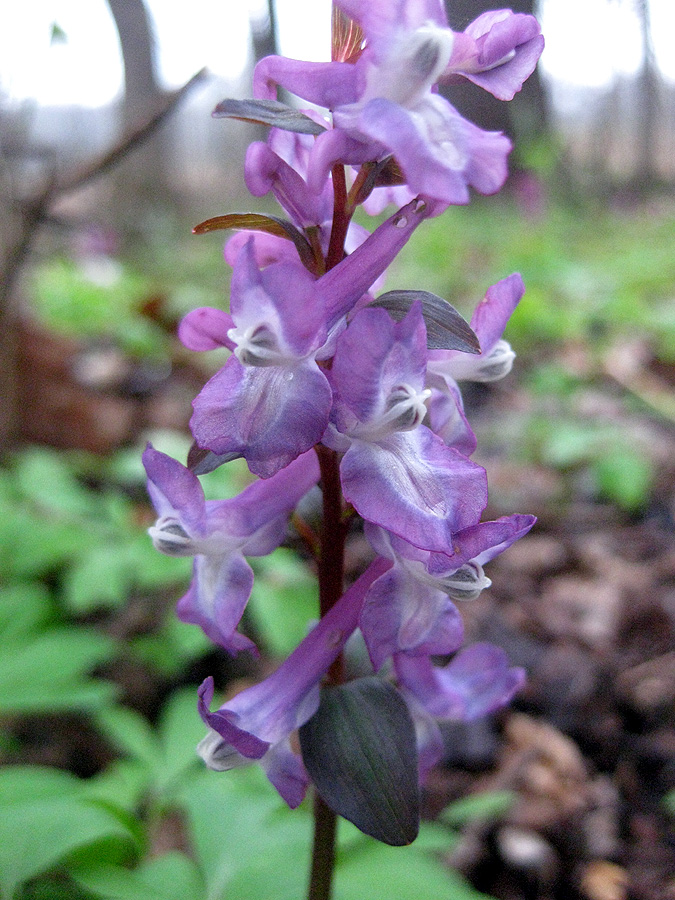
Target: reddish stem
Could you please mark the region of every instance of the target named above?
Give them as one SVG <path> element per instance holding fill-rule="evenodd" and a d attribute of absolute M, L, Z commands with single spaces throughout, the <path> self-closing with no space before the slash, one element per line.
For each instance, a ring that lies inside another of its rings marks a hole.
<path fill-rule="evenodd" d="M 343 165 L 337 164 L 332 169 L 332 176 L 334 196 L 334 207 L 333 220 L 328 253 L 326 261 L 326 270 L 328 271 L 342 261 L 344 254 L 344 246 L 348 228 L 353 212 L 348 209 L 345 169 Z"/>
<path fill-rule="evenodd" d="M 343 518 L 343 502 L 339 472 L 339 460 L 336 452 L 318 443 L 315 449 L 319 459 L 322 481 L 323 503 L 323 520 L 320 538 L 320 552 L 318 564 L 320 611 L 322 618 L 342 596 L 344 571 L 344 548 L 349 519 Z M 314 836 L 308 900 L 330 900 L 335 862 L 336 846 L 337 816 L 315 791 L 314 804 Z M 343 658 L 340 654 L 327 672 L 327 683 L 337 685 L 344 681 Z"/>
<path fill-rule="evenodd" d="M 314 795 L 314 838 L 308 900 L 330 900 L 335 862 L 335 853 L 337 822 L 337 816 L 325 803 L 318 793 Z"/>
<path fill-rule="evenodd" d="M 337 603 L 343 593 L 345 544 L 350 518 L 344 515 L 344 506 L 341 488 L 338 453 L 318 443 L 315 448 L 320 463 L 323 499 L 323 515 L 318 566 L 320 613 L 322 617 Z M 336 850 L 337 816 L 316 792 L 314 802 L 314 838 L 308 900 L 330 900 L 332 889 Z M 328 252 L 326 259 L 326 272 L 340 263 L 344 256 L 344 246 L 348 228 L 354 210 L 349 207 L 344 166 L 337 164 L 332 169 L 334 197 L 334 212 Z M 340 685 L 345 677 L 342 653 L 329 668 L 326 678 L 327 684 Z"/>

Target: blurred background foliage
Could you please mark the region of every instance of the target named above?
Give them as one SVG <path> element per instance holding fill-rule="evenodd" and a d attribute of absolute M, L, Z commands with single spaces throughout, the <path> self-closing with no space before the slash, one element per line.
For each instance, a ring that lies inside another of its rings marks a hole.
<path fill-rule="evenodd" d="M 155 553 L 145 532 L 155 517 L 146 497 L 140 457 L 145 441 L 185 460 L 191 399 L 224 358 L 217 352 L 198 358 L 179 347 L 174 330 L 182 314 L 198 305 L 225 306 L 229 276 L 221 255 L 221 236 L 192 237 L 195 222 L 233 209 L 266 208 L 241 194 L 243 147 L 257 134 L 247 126 L 208 122 L 208 110 L 228 92 L 243 96 L 252 58 L 275 49 L 275 18 L 252 6 L 248 70 L 228 82 L 212 77 L 178 99 L 157 72 L 161 5 L 111 2 L 126 89 L 106 110 L 13 96 L 11 71 L 0 77 L 0 174 L 3 185 L 0 357 L 2 380 L 0 508 L 0 896 L 5 900 L 219 900 L 294 900 L 304 892 L 310 831 L 308 808 L 289 814 L 256 768 L 221 775 L 203 770 L 193 751 L 204 730 L 194 706 L 196 686 L 210 673 L 228 693 L 263 675 L 300 640 L 315 613 L 314 581 L 295 537 L 268 558 L 253 561 L 257 580 L 244 624 L 262 649 L 261 661 L 225 658 L 193 627 L 177 622 L 173 609 L 189 578 L 190 562 Z M 470 93 L 450 98 L 485 127 L 505 127 L 518 141 L 512 176 L 503 194 L 454 209 L 420 229 L 392 269 L 387 287 L 431 289 L 469 316 L 489 285 L 518 270 L 528 289 L 505 335 L 520 355 L 506 383 L 467 390 L 467 405 L 479 435 L 480 459 L 493 475 L 493 512 L 533 511 L 546 530 L 592 505 L 607 522 L 634 523 L 656 516 L 673 524 L 672 436 L 675 370 L 675 211 L 671 157 L 659 150 L 673 141 L 673 85 L 658 69 L 649 30 L 649 3 L 634 6 L 644 48 L 636 70 L 597 93 L 583 135 L 570 127 L 560 95 L 563 80 L 545 77 L 515 104 L 510 121 L 501 122 Z M 391 850 L 342 823 L 336 900 L 369 898 L 478 900 L 482 895 L 447 864 L 464 833 L 490 829 L 507 814 L 515 796 L 497 788 L 450 803 L 411 848 Z M 202 479 L 208 497 L 233 496 L 250 476 L 235 462 Z M 458 28 L 484 8 L 467 0 L 450 7 Z M 51 47 L 68 46 L 69 27 L 51 22 Z M 105 159 L 105 143 L 123 149 L 114 165 Z M 663 815 L 673 815 L 673 792 L 663 798 Z M 208 136 L 197 147 L 195 121 Z M 642 142 L 625 141 L 636 126 Z M 147 140 L 137 125 L 153 124 Z"/>

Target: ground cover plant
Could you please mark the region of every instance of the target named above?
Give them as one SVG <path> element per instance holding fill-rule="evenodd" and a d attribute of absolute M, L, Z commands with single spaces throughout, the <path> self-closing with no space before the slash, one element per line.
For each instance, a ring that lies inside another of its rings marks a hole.
<path fill-rule="evenodd" d="M 672 263 L 659 251 L 673 217 L 645 216 L 654 235 L 625 242 L 642 267 L 617 265 L 613 217 L 586 219 L 598 253 L 576 213 L 559 210 L 537 228 L 539 255 L 528 249 L 532 222 L 508 201 L 502 206 L 460 209 L 463 227 L 449 228 L 441 244 L 441 216 L 403 262 L 399 280 L 448 297 L 469 316 L 472 286 L 465 265 L 443 271 L 466 282 L 434 282 L 439 258 L 472 253 L 475 268 L 514 270 L 529 260 L 528 289 L 506 335 L 524 343 L 523 375 L 466 392 L 466 409 L 480 437 L 478 460 L 490 470 L 492 516 L 527 507 L 539 516 L 539 530 L 490 565 L 493 588 L 464 609 L 467 640 L 504 646 L 513 665 L 528 668 L 528 682 L 502 717 L 444 724 L 444 763 L 430 771 L 422 799 L 424 818 L 436 818 L 409 847 L 387 847 L 342 821 L 336 859 L 335 896 L 452 897 L 568 896 L 594 898 L 603 888 L 647 898 L 667 897 L 672 761 L 672 694 L 668 686 L 673 630 L 668 583 L 672 573 L 672 475 L 666 391 L 671 363 L 666 304 L 672 289 Z M 3 636 L 7 639 L 0 678 L 3 715 L 2 828 L 1 890 L 6 897 L 299 897 L 304 892 L 312 810 L 307 800 L 293 813 L 284 808 L 256 766 L 225 773 L 205 771 L 193 750 L 205 731 L 194 706 L 197 685 L 209 674 L 229 696 L 259 684 L 301 642 L 316 611 L 312 553 L 322 500 L 312 491 L 291 521 L 283 546 L 267 557 L 253 557 L 255 584 L 239 631 L 263 651 L 260 661 L 215 650 L 198 628 L 175 620 L 174 607 L 189 578 L 189 559 L 154 554 L 145 530 L 153 524 L 136 447 L 108 460 L 27 448 L 3 468 Z M 247 466 L 230 462 L 201 477 L 209 501 L 237 497 L 248 482 Z M 621 381 L 607 354 L 639 324 L 643 356 Z M 369 545 L 352 523 L 345 575 L 355 581 L 368 563 Z M 154 433 L 157 450 L 185 460 L 190 439 Z M 554 245 L 570 231 L 579 235 L 567 258 Z M 549 289 L 562 299 L 548 315 Z M 417 265 L 424 275 L 410 279 L 404 267 Z M 492 263 L 492 252 L 504 254 L 505 264 Z M 637 211 L 626 222 L 646 222 Z"/>

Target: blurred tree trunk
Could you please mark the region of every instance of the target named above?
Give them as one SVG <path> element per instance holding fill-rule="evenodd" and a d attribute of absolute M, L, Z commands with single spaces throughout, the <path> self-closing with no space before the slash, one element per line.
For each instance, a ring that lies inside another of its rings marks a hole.
<path fill-rule="evenodd" d="M 119 37 L 124 69 L 124 97 L 122 109 L 122 131 L 130 130 L 141 120 L 151 115 L 165 103 L 167 94 L 159 83 L 157 72 L 157 50 L 150 17 L 143 0 L 107 0 Z M 116 174 L 115 207 L 114 211 L 117 227 L 133 240 L 143 231 L 144 223 L 153 213 L 171 203 L 173 195 L 167 157 L 172 145 L 164 129 L 160 129 L 132 159 L 125 160 Z"/>
<path fill-rule="evenodd" d="M 643 57 L 637 85 L 638 101 L 636 126 L 637 130 L 636 145 L 637 151 L 635 183 L 638 189 L 646 191 L 654 187 L 659 182 L 659 168 L 655 150 L 658 146 L 659 95 L 660 77 L 652 42 L 649 0 L 638 0 L 637 7 L 640 24 Z"/>
<path fill-rule="evenodd" d="M 147 12 L 142 0 L 107 0 L 119 37 L 123 60 L 125 85 L 124 106 L 125 124 L 131 124 L 136 117 L 154 107 L 162 98 L 163 92 L 157 81 L 155 42 Z"/>
<path fill-rule="evenodd" d="M 548 133 L 549 119 L 545 94 L 536 69 L 512 101 L 507 103 L 498 100 L 486 91 L 470 83 L 449 86 L 443 89 L 443 93 L 464 116 L 486 130 L 504 132 L 516 140 L 516 145 L 536 140 Z M 495 8 L 494 0 L 445 0 L 450 26 L 456 31 L 461 31 L 482 13 Z M 517 13 L 536 14 L 536 0 L 510 0 L 507 6 Z"/>
<path fill-rule="evenodd" d="M 275 0 L 267 0 L 267 13 L 258 18 L 251 17 L 250 22 L 254 65 L 263 58 L 270 55 L 275 55 L 279 54 L 278 39 L 278 30 L 276 13 Z M 255 126 L 254 138 L 265 142 L 270 131 L 266 125 Z M 278 89 L 278 97 L 283 102 L 287 102 L 288 98 L 283 89 Z"/>
<path fill-rule="evenodd" d="M 275 4 L 275 0 L 267 0 L 267 14 L 261 18 L 255 19 L 251 19 L 251 28 L 253 47 L 254 62 L 257 62 L 266 56 L 278 54 L 278 34 Z"/>

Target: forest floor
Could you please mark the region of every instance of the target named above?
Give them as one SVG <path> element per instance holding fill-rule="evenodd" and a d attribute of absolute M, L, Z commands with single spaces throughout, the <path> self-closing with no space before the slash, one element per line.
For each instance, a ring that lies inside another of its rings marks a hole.
<path fill-rule="evenodd" d="M 451 801 L 482 791 L 512 790 L 516 802 L 497 820 L 471 822 L 447 860 L 479 890 L 502 900 L 675 900 L 675 434 L 666 399 L 675 383 L 675 367 L 653 360 L 643 361 L 638 341 L 633 362 L 624 369 L 607 355 L 602 370 L 589 372 L 585 351 L 572 341 L 557 351 L 555 365 L 571 374 L 572 400 L 559 376 L 550 394 L 540 375 L 537 390 L 519 373 L 492 387 L 467 392 L 467 409 L 481 439 L 477 459 L 487 467 L 491 493 L 489 518 L 514 512 L 536 514 L 539 521 L 531 533 L 488 566 L 493 585 L 475 603 L 462 606 L 469 640 L 488 640 L 505 648 L 513 664 L 527 668 L 528 683 L 510 708 L 494 719 L 445 727 L 448 756 L 433 772 L 425 791 L 424 814 L 431 819 Z M 23 441 L 102 452 L 127 444 L 149 428 L 187 428 L 189 404 L 203 374 L 179 362 L 170 376 L 155 381 L 155 372 L 125 370 L 113 390 L 84 390 L 73 379 L 71 346 L 30 331 L 23 336 L 20 384 Z M 110 762 L 99 736 L 76 719 L 61 718 L 47 739 L 39 729 L 22 731 L 24 762 L 73 768 L 80 776 Z M 117 672 L 127 704 L 149 715 L 160 698 L 144 672 Z M 632 489 L 645 472 L 638 466 L 643 451 L 653 474 L 642 495 Z M 364 558 L 358 533 L 349 548 L 354 575 Z M 130 609 L 119 609 L 121 632 L 129 626 Z M 529 359 L 524 371 L 537 375 L 537 364 Z M 202 665 L 184 675 L 193 684 Z M 598 477 L 610 490 L 598 491 Z M 623 443 L 617 457 L 617 433 Z M 123 395 L 131 384 L 133 397 Z"/>

